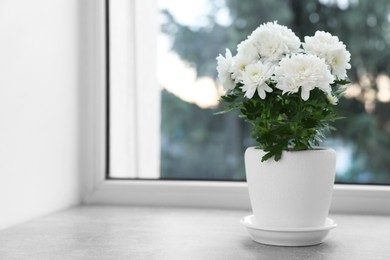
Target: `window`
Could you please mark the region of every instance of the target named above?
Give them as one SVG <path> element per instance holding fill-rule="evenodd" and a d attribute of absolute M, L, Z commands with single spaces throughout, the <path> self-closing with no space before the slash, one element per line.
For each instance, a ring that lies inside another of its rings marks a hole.
<path fill-rule="evenodd" d="M 332 133 L 324 145 L 333 147 L 338 153 L 337 183 L 361 183 L 390 184 L 390 112 L 390 71 L 387 61 L 389 56 L 390 6 L 386 2 L 352 1 L 239 1 L 218 1 L 202 0 L 189 2 L 168 0 L 140 1 L 111 0 L 109 16 L 110 41 L 109 158 L 109 178 L 232 180 L 245 180 L 243 154 L 246 147 L 252 145 L 248 126 L 233 114 L 216 116 L 220 91 L 216 80 L 215 57 L 227 47 L 234 50 L 236 45 L 261 23 L 271 20 L 276 20 L 292 28 L 300 36 L 313 34 L 317 30 L 325 30 L 339 36 L 351 51 L 353 68 L 349 73 L 352 83 L 347 92 L 347 97 L 340 106 L 340 113 L 348 118 L 335 123 L 337 131 Z M 136 105 L 143 102 L 141 109 Z"/>
<path fill-rule="evenodd" d="M 250 209 L 249 199 L 245 182 L 219 181 L 202 181 L 156 180 L 160 175 L 160 111 L 160 91 L 156 77 L 155 67 L 150 65 L 156 63 L 157 37 L 159 30 L 157 1 L 153 0 L 100 0 L 87 2 L 83 33 L 84 39 L 83 80 L 86 86 L 81 93 L 86 99 L 82 117 L 82 155 L 81 166 L 84 173 L 84 203 L 103 204 L 178 206 L 195 206 L 219 208 Z M 366 185 L 350 185 L 336 184 L 330 211 L 346 213 L 390 214 L 390 208 L 382 206 L 390 204 L 390 186 Z M 121 94 L 128 102 L 114 103 L 115 89 L 121 89 L 119 85 L 131 84 L 131 88 L 126 87 L 129 92 Z M 121 158 L 127 158 L 126 163 L 114 165 L 112 160 L 107 160 L 108 153 L 112 159 L 116 152 L 121 150 L 128 153 Z M 124 146 L 113 149 L 115 141 L 110 140 L 108 148 L 107 136 L 113 136 L 115 126 L 126 127 L 127 131 L 116 132 L 117 144 Z M 113 121 L 113 103 L 125 110 L 119 112 L 123 117 Z M 126 25 L 125 30 L 118 30 L 112 19 L 114 6 L 116 4 L 116 21 Z M 119 57 L 114 57 L 113 46 L 117 48 L 124 47 L 123 52 L 116 52 Z M 108 20 L 108 13 L 110 13 L 110 27 L 106 27 Z M 110 81 L 110 92 L 106 90 Z M 116 43 L 115 38 L 124 40 Z M 124 133 L 122 141 L 118 137 Z M 105 112 L 109 106 L 110 113 Z M 110 128 L 106 129 L 109 121 Z M 115 65 L 115 61 L 122 62 Z M 112 52 L 107 52 L 108 47 Z"/>

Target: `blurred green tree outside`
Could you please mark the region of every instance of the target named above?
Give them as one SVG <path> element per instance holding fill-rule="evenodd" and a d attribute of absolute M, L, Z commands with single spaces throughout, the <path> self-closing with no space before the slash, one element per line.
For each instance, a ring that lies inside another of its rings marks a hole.
<path fill-rule="evenodd" d="M 327 31 L 339 37 L 346 45 L 351 54 L 352 69 L 347 72 L 352 83 L 347 97 L 338 104 L 339 113 L 347 118 L 334 123 L 337 130 L 329 133 L 330 146 L 334 144 L 347 147 L 352 150 L 352 164 L 346 171 L 337 175 L 336 181 L 340 183 L 367 183 L 390 184 L 390 99 L 383 95 L 390 91 L 390 2 L 385 0 L 347 0 L 343 1 L 333 0 L 220 0 L 209 0 L 210 10 L 207 16 L 207 25 L 200 27 L 192 27 L 178 22 L 169 10 L 162 10 L 164 21 L 160 30 L 172 40 L 171 50 L 179 55 L 182 60 L 192 65 L 196 70 L 198 77 L 207 76 L 216 79 L 216 57 L 228 47 L 235 54 L 236 46 L 263 22 L 276 21 L 291 28 L 302 40 L 305 35 L 311 36 L 318 30 Z M 161 179 L 196 179 L 245 180 L 243 156 L 246 147 L 253 145 L 249 132 L 249 126 L 234 114 L 213 115 L 222 108 L 203 109 L 184 101 L 164 89 L 162 95 L 162 128 Z M 229 16 L 229 24 L 218 23 L 218 12 L 227 9 Z"/>

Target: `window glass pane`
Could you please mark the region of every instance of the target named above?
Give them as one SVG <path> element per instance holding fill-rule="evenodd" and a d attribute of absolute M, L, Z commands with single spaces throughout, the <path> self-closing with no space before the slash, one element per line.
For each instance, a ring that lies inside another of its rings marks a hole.
<path fill-rule="evenodd" d="M 134 144 L 139 144 L 136 133 L 141 131 L 136 123 L 139 117 L 134 111 L 135 104 L 130 101 L 141 91 L 133 86 L 140 81 L 132 56 L 145 57 L 137 48 L 134 38 L 134 28 L 138 28 L 137 33 L 156 34 L 143 29 L 141 20 L 131 17 L 141 1 L 110 0 L 110 53 L 109 174 L 109 178 L 145 178 L 223 180 L 245 180 L 244 153 L 246 148 L 255 144 L 250 136 L 250 126 L 238 117 L 238 112 L 221 115 L 214 114 L 222 109 L 217 103 L 222 91 L 216 79 L 216 57 L 228 48 L 235 54 L 236 46 L 263 22 L 276 21 L 291 28 L 302 40 L 305 35 L 312 36 L 316 30 L 324 30 L 338 36 L 346 45 L 352 56 L 351 61 L 352 68 L 348 73 L 352 82 L 347 92 L 347 97 L 337 107 L 340 114 L 347 118 L 333 124 L 338 130 L 331 133 L 323 146 L 334 147 L 338 156 L 336 181 L 340 183 L 363 183 L 390 184 L 390 58 L 390 3 L 385 0 L 290 0 L 200 0 L 192 1 L 156 0 L 159 10 L 154 25 L 159 28 L 157 39 L 157 77 L 161 93 L 161 150 L 160 171 L 139 171 L 139 152 Z"/>
<path fill-rule="evenodd" d="M 261 23 L 276 20 L 289 27 L 300 37 L 313 35 L 316 30 L 324 30 L 336 35 L 346 44 L 352 55 L 351 65 L 354 67 L 348 72 L 352 83 L 347 92 L 347 96 L 338 107 L 340 114 L 347 118 L 334 124 L 338 130 L 331 133 L 327 141 L 322 145 L 333 147 L 338 153 L 337 182 L 390 184 L 390 67 L 388 63 L 390 59 L 390 4 L 386 1 L 358 1 L 346 0 L 298 1 L 208 0 L 188 1 L 158 0 L 161 31 L 158 38 L 158 78 L 161 88 L 161 179 L 192 179 L 241 180 L 245 179 L 243 156 L 245 148 L 254 144 L 249 135 L 250 127 L 234 114 L 214 115 L 219 109 L 217 100 L 222 91 L 216 80 L 216 56 L 227 47 L 234 51 L 236 45 L 244 39 Z"/>

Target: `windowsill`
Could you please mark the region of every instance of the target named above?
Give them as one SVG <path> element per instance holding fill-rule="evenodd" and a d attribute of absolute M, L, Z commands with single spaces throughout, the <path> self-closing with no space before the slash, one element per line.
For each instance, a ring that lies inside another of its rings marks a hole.
<path fill-rule="evenodd" d="M 241 210 L 250 210 L 250 205 L 247 184 L 244 182 L 212 182 L 190 181 L 163 181 L 151 180 L 147 181 L 137 180 L 106 180 L 102 179 L 86 193 L 83 202 L 87 204 L 115 205 L 132 206 L 136 205 L 145 206 L 193 207 L 234 209 Z M 330 211 L 331 213 L 344 214 L 390 214 L 390 208 L 382 205 L 390 205 L 390 186 L 350 185 L 345 185 L 337 184 L 334 189 Z"/>
<path fill-rule="evenodd" d="M 196 209 L 182 208 L 147 207 L 81 206 L 41 218 L 4 230 L 0 232 L 0 259 L 7 259 L 261 259 L 389 259 L 388 235 L 390 231 L 390 220 L 389 216 L 349 215 L 334 214 L 330 216 L 338 223 L 338 227 L 330 232 L 324 243 L 317 246 L 307 247 L 276 247 L 263 245 L 252 242 L 245 230 L 239 223 L 240 218 L 250 213 L 249 211 L 237 210 Z"/>

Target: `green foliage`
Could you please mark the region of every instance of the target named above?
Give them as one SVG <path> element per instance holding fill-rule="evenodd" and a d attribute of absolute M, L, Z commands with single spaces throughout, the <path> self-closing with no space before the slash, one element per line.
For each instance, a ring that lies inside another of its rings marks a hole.
<path fill-rule="evenodd" d="M 259 97 L 255 94 L 251 100 L 244 97 L 241 89 L 237 87 L 225 95 L 221 97 L 222 101 L 225 105 L 224 113 L 236 109 L 241 111 L 240 117 L 252 125 L 252 137 L 258 144 L 258 148 L 268 152 L 263 156 L 262 161 L 268 160 L 273 157 L 277 161 L 281 159 L 282 151 L 287 150 L 295 151 L 312 149 L 314 146 L 318 146 L 323 139 L 327 131 L 333 128 L 328 124 L 342 118 L 334 111 L 334 105 L 330 104 L 325 94 L 317 88 L 311 91 L 310 98 L 306 101 L 302 100 L 300 92 L 289 94 L 282 94 L 281 90 L 275 88 L 275 86 L 269 83 L 274 90 L 266 96 L 264 100 Z M 335 95 L 339 98 L 343 96 L 344 90 L 336 85 L 349 83 L 346 81 L 337 81 L 333 86 Z"/>

